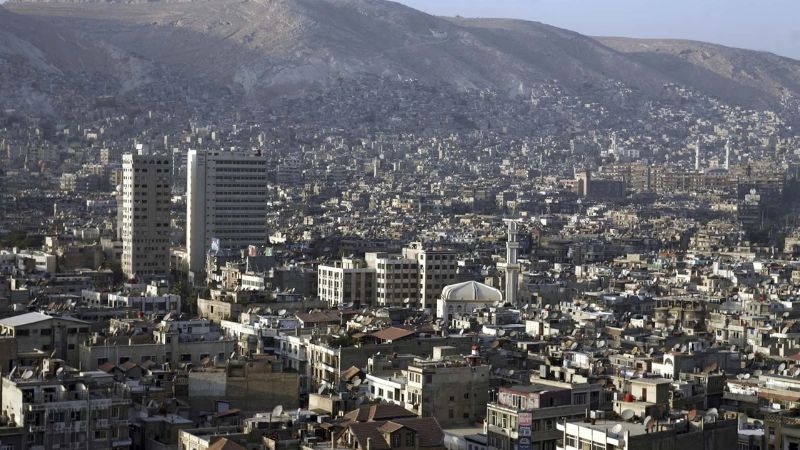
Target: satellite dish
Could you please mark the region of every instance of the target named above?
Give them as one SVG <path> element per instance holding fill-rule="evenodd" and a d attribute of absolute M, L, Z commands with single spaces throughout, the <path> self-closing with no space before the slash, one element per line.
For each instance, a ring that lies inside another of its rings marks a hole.
<path fill-rule="evenodd" d="M 681 346 L 680 344 L 675 344 L 672 349 L 674 350 L 672 351 L 676 351 L 680 350 Z"/>
<path fill-rule="evenodd" d="M 620 424 L 616 424 L 615 426 L 610 429 L 611 433 L 616 434 L 620 434 L 623 428 L 624 427 Z"/>
<path fill-rule="evenodd" d="M 718 417 L 719 415 L 717 408 L 712 408 L 707 411 L 707 416 Z"/>
<path fill-rule="evenodd" d="M 571 350 L 574 350 L 578 348 L 579 344 L 578 342 L 573 342 L 571 346 L 570 347 Z"/>
<path fill-rule="evenodd" d="M 751 375 L 748 373 L 746 373 L 743 375 L 743 379 L 746 380 L 750 379 Z"/>
<path fill-rule="evenodd" d="M 696 417 L 697 415 L 697 411 L 696 409 L 692 409 L 689 413 L 687 417 L 688 422 L 689 421 L 693 421 Z"/>
<path fill-rule="evenodd" d="M 758 377 L 762 375 L 763 373 L 763 371 L 759 369 L 758 369 L 753 372 L 754 377 L 755 376 Z"/>
<path fill-rule="evenodd" d="M 273 416 L 281 416 L 283 412 L 283 408 L 282 405 L 278 405 L 273 408 L 272 413 Z"/>
<path fill-rule="evenodd" d="M 686 353 L 688 350 L 688 346 L 684 345 L 682 345 L 680 349 L 681 353 Z"/>
<path fill-rule="evenodd" d="M 626 409 L 622 411 L 621 416 L 624 420 L 629 421 L 633 419 L 635 415 L 634 411 L 630 409 Z"/>
<path fill-rule="evenodd" d="M 748 360 L 754 360 L 755 358 L 755 353 L 752 353 L 752 352 L 748 354 L 747 357 Z"/>
<path fill-rule="evenodd" d="M 326 388 L 323 386 L 321 386 L 318 390 L 317 394 L 322 395 L 324 393 Z"/>
<path fill-rule="evenodd" d="M 25 370 L 25 371 L 21 376 L 21 378 L 26 380 L 32 378 L 34 374 L 35 373 L 31 370 Z"/>
<path fill-rule="evenodd" d="M 781 333 L 783 334 L 787 334 L 790 330 L 789 329 L 789 327 L 784 327 L 781 329 Z"/>
<path fill-rule="evenodd" d="M 281 316 L 285 316 L 287 314 L 287 310 L 283 309 L 282 309 L 278 311 L 278 315 Z"/>
<path fill-rule="evenodd" d="M 651 432 L 655 424 L 655 422 L 651 416 L 648 416 L 644 419 L 643 424 L 644 428 L 646 429 L 648 433 Z"/>
<path fill-rule="evenodd" d="M 353 386 L 358 387 L 362 382 L 363 381 L 359 378 L 356 378 L 353 382 Z"/>
<path fill-rule="evenodd" d="M 786 364 L 785 362 L 781 362 L 778 367 L 778 371 L 782 372 L 783 371 L 785 370 L 787 365 Z"/>
<path fill-rule="evenodd" d="M 716 421 L 716 417 L 709 415 L 707 415 L 703 417 L 703 422 L 706 423 L 711 423 Z"/>

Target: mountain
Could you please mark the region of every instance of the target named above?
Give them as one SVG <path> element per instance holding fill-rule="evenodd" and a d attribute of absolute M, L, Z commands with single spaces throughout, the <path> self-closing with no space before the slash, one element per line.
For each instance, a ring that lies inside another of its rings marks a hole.
<path fill-rule="evenodd" d="M 700 92 L 738 104 L 767 107 L 774 106 L 776 102 L 788 96 L 796 96 L 800 91 L 800 62 L 770 53 L 728 47 L 701 42 L 684 40 L 663 40 L 602 37 L 596 39 L 605 45 L 628 56 L 642 65 L 659 72 L 680 84 L 692 87 Z"/>
<path fill-rule="evenodd" d="M 784 94 L 800 95 L 800 63 L 768 54 L 688 42 L 683 49 L 676 44 L 590 37 L 539 23 L 514 20 L 445 18 L 432 16 L 396 3 L 380 0 L 197 0 L 193 1 L 102 2 L 17 2 L 0 7 L 0 29 L 13 38 L 14 45 L 0 45 L 0 54 L 15 54 L 40 71 L 69 75 L 103 74 L 117 81 L 121 88 L 134 89 L 163 74 L 186 83 L 210 83 L 244 95 L 251 101 L 263 101 L 280 95 L 301 93 L 309 89 L 323 89 L 333 81 L 366 75 L 411 77 L 435 84 L 448 84 L 456 88 L 491 88 L 507 94 L 526 94 L 534 86 L 556 80 L 565 91 L 588 93 L 615 89 L 619 82 L 647 96 L 657 96 L 664 83 L 680 83 L 728 102 L 751 107 L 778 107 Z M 33 25 L 4 28 L 3 17 L 22 20 Z"/>

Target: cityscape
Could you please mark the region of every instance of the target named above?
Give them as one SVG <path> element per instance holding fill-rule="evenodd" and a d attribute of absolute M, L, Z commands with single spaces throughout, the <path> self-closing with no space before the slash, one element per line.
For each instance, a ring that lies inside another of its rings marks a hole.
<path fill-rule="evenodd" d="M 0 5 L 0 449 L 245 450 L 800 450 L 800 78 L 800 61 L 775 54 L 694 41 L 596 37 L 524 20 L 435 16 L 385 0 L 22 1 Z"/>

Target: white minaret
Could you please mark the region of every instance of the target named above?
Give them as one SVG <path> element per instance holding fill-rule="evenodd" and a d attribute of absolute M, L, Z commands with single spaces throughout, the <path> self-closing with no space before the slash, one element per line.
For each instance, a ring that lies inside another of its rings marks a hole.
<path fill-rule="evenodd" d="M 505 282 L 505 288 L 506 302 L 513 306 L 517 306 L 517 296 L 519 272 L 520 268 L 517 258 L 518 254 L 519 244 L 517 233 L 517 220 L 507 219 L 505 221 L 508 227 L 508 234 L 506 262 L 499 265 L 501 269 L 505 270 L 506 277 Z"/>
<path fill-rule="evenodd" d="M 730 169 L 730 139 L 726 140 L 725 149 L 725 169 L 728 170 Z"/>
<path fill-rule="evenodd" d="M 700 171 L 700 139 L 698 138 L 696 143 L 695 150 L 695 171 Z"/>

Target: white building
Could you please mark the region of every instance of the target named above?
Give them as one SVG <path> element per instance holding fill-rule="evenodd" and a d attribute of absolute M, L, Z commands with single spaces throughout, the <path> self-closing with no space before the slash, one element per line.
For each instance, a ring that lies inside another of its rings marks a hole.
<path fill-rule="evenodd" d="M 123 244 L 122 269 L 125 276 L 147 278 L 169 274 L 170 262 L 169 236 L 170 232 L 171 178 L 170 158 L 162 156 L 145 156 L 126 154 L 123 159 L 122 208 L 122 230 L 121 235 Z"/>
<path fill-rule="evenodd" d="M 108 293 L 108 306 L 114 308 L 129 308 L 136 311 L 140 311 L 145 314 L 165 314 L 171 312 L 180 312 L 181 308 L 181 296 L 174 294 L 157 294 L 153 295 L 149 293 L 128 294 L 122 293 Z"/>
<path fill-rule="evenodd" d="M 222 248 L 242 249 L 251 244 L 262 244 L 268 241 L 269 234 L 266 226 L 268 177 L 268 165 L 265 157 L 236 152 L 190 150 L 188 156 L 187 191 L 187 246 L 189 270 L 194 273 L 202 273 L 206 260 L 206 254 L 214 238 Z"/>
<path fill-rule="evenodd" d="M 321 300 L 332 306 L 352 303 L 358 305 L 369 305 L 373 303 L 375 292 L 375 270 L 367 266 L 364 260 L 349 258 L 343 258 L 341 262 L 337 262 L 332 265 L 319 265 L 318 270 L 318 294 Z"/>
<path fill-rule="evenodd" d="M 485 284 L 473 281 L 449 285 L 444 288 L 440 297 L 437 302 L 437 317 L 449 320 L 454 315 L 469 313 L 479 309 L 491 307 L 504 299 L 501 291 Z"/>

